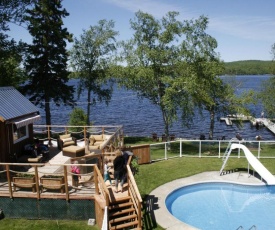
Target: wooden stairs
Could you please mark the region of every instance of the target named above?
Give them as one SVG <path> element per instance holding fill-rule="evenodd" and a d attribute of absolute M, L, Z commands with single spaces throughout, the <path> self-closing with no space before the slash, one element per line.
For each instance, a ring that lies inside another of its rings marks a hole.
<path fill-rule="evenodd" d="M 139 229 L 141 230 L 141 228 L 137 228 L 138 224 L 137 215 L 135 214 L 135 210 L 133 206 L 133 203 L 130 196 L 125 196 L 127 197 L 122 197 L 110 203 L 109 208 L 109 228 L 110 230 L 119 229 Z"/>

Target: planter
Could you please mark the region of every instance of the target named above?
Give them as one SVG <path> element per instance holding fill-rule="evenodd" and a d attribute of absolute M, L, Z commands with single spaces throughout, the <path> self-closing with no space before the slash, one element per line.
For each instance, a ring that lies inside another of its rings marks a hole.
<path fill-rule="evenodd" d="M 61 194 L 62 193 L 66 192 L 64 191 L 65 185 L 64 186 L 65 181 L 63 176 L 57 177 L 42 176 L 40 179 L 40 181 L 42 188 L 53 190 L 57 190 L 59 189 L 61 190 Z"/>
<path fill-rule="evenodd" d="M 31 177 L 13 177 L 13 184 L 14 190 L 15 192 L 17 187 L 20 188 L 31 188 L 33 192 L 36 192 L 36 183 L 35 176 Z"/>

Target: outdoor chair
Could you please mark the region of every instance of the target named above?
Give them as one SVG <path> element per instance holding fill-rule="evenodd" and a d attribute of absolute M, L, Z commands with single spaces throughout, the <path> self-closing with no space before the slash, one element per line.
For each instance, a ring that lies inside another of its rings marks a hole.
<path fill-rule="evenodd" d="M 64 135 L 60 135 L 58 139 L 57 138 L 58 149 L 61 150 L 65 147 L 72 146 L 70 145 L 75 145 L 75 146 L 77 145 L 76 138 L 72 137 L 71 134 L 66 134 Z"/>

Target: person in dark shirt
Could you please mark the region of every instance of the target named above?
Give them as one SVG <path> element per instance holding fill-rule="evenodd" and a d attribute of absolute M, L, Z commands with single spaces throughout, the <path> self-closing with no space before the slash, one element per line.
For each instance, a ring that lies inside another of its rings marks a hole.
<path fill-rule="evenodd" d="M 238 133 L 237 132 L 236 137 L 237 139 L 241 141 L 243 140 L 240 134 Z"/>
<path fill-rule="evenodd" d="M 116 188 L 115 192 L 118 192 L 118 185 L 120 181 L 121 188 L 121 192 L 123 192 L 123 187 L 124 181 L 126 174 L 126 170 L 125 157 L 124 159 L 123 155 L 120 155 L 115 158 L 113 163 L 114 167 L 114 171 L 115 187 Z"/>

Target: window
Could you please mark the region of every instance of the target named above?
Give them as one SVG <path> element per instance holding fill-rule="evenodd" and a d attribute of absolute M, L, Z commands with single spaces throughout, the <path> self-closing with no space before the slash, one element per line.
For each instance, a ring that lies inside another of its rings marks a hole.
<path fill-rule="evenodd" d="M 13 126 L 13 137 L 14 143 L 16 143 L 24 139 L 28 138 L 28 130 L 27 126 L 23 126 L 19 128 L 17 128 L 14 124 Z"/>

